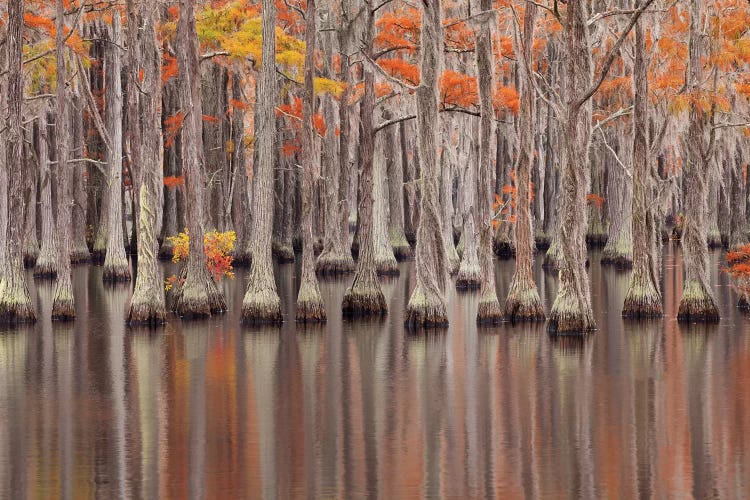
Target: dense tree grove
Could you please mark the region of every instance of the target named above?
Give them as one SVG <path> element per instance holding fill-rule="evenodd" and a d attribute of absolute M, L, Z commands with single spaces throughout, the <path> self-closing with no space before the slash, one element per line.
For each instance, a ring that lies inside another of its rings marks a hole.
<path fill-rule="evenodd" d="M 718 322 L 719 314 L 708 277 L 708 248 L 726 246 L 741 303 L 747 305 L 745 262 L 750 235 L 747 217 L 750 149 L 750 3 L 745 0 L 223 0 L 55 0 L 9 0 L 0 4 L 0 322 L 23 323 L 38 319 L 27 286 L 27 278 L 55 280 L 53 320 L 76 319 L 71 265 L 103 265 L 103 279 L 113 286 L 133 286 L 127 321 L 135 325 L 163 325 L 170 310 L 185 320 L 225 312 L 228 304 L 216 282 L 234 266 L 250 266 L 242 308 L 242 323 L 281 323 L 282 316 L 273 267 L 302 259 L 296 321 L 325 322 L 327 313 L 318 280 L 351 279 L 340 310 L 352 318 L 389 313 L 380 281 L 400 271 L 396 261 L 413 259 L 415 276 L 404 322 L 408 328 L 447 326 L 446 290 L 449 285 L 478 296 L 477 323 L 547 321 L 550 334 L 580 334 L 596 330 L 587 269 L 591 246 L 603 246 L 601 262 L 631 273 L 621 315 L 629 319 L 663 316 L 661 247 L 667 240 L 680 240 L 684 278 L 678 320 Z M 558 278 L 557 295 L 549 312 L 543 306 L 532 271 L 535 257 Z M 496 287 L 493 258 L 515 258 L 515 273 L 507 290 Z M 181 261 L 179 275 L 166 279 L 158 259 Z M 232 242 L 231 256 L 211 245 Z"/>

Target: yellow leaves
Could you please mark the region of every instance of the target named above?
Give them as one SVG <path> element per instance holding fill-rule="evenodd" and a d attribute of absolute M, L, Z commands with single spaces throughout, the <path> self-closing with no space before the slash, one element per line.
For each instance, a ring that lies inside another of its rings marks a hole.
<path fill-rule="evenodd" d="M 215 230 L 204 233 L 204 250 L 206 257 L 206 264 L 208 269 L 214 275 L 215 279 L 220 280 L 224 277 L 234 278 L 231 253 L 234 249 L 234 245 L 236 240 L 236 235 L 235 231 L 219 232 Z M 168 237 L 168 240 L 174 244 L 172 261 L 176 264 L 189 257 L 189 247 L 190 237 L 187 229 L 175 236 Z M 168 292 L 178 280 L 173 277 L 171 277 L 166 280 L 165 288 Z"/>
<path fill-rule="evenodd" d="M 316 94 L 329 94 L 335 97 L 340 97 L 344 89 L 344 83 L 335 80 L 324 78 L 314 78 L 314 90 Z"/>

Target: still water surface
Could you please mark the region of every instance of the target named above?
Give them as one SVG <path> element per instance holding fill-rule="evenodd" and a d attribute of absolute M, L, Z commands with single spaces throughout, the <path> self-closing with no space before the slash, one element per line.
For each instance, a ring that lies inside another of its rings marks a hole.
<path fill-rule="evenodd" d="M 173 318 L 165 329 L 153 332 L 126 329 L 123 319 L 130 288 L 102 286 L 100 267 L 76 267 L 74 281 L 79 319 L 69 326 L 49 321 L 53 286 L 37 283 L 32 290 L 43 320 L 29 329 L 0 330 L 0 498 L 414 498 L 750 498 L 750 322 L 735 309 L 736 298 L 721 271 L 721 253 L 712 254 L 713 281 L 723 315 L 720 326 L 680 326 L 674 320 L 681 284 L 680 253 L 669 247 L 664 251 L 666 320 L 632 324 L 619 318 L 629 275 L 600 267 L 597 254 L 592 254 L 592 293 L 600 331 L 583 342 L 551 340 L 542 326 L 476 328 L 477 295 L 449 293 L 450 330 L 419 337 L 403 332 L 403 311 L 414 283 L 413 263 L 401 264 L 401 277 L 383 284 L 391 313 L 384 321 L 342 322 L 339 305 L 349 280 L 321 284 L 330 317 L 326 327 L 298 328 L 292 320 L 299 268 L 291 265 L 276 268 L 286 321 L 283 328 L 240 329 L 239 314 L 246 274 L 222 283 L 232 308 L 223 318 L 188 324 Z M 556 277 L 544 274 L 537 264 L 536 279 L 548 311 L 556 289 Z M 513 272 L 513 261 L 496 262 L 499 295 L 504 296 Z"/>

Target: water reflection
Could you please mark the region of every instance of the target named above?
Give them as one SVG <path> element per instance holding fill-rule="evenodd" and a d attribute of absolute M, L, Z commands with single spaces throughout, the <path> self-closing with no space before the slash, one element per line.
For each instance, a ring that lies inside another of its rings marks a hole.
<path fill-rule="evenodd" d="M 548 337 L 543 325 L 475 327 L 477 295 L 449 293 L 450 329 L 412 336 L 403 330 L 403 314 L 414 280 L 413 265 L 401 263 L 401 276 L 382 284 L 391 314 L 377 321 L 343 321 L 338 307 L 349 281 L 325 281 L 320 286 L 330 317 L 327 325 L 299 328 L 292 322 L 300 267 L 277 266 L 279 289 L 287 322 L 281 327 L 240 328 L 238 314 L 247 274 L 221 284 L 233 308 L 225 317 L 187 324 L 174 320 L 162 331 L 126 329 L 124 319 L 130 287 L 102 287 L 101 268 L 75 268 L 78 320 L 72 325 L 49 321 L 53 286 L 36 282 L 33 288 L 42 321 L 30 328 L 0 331 L 0 498 L 300 498 L 419 497 L 440 498 L 661 498 L 750 497 L 750 322 L 734 308 L 736 300 L 720 270 L 720 253 L 712 254 L 712 278 L 723 313 L 720 325 L 680 325 L 674 320 L 681 287 L 680 254 L 669 246 L 664 252 L 666 319 L 647 322 L 623 321 L 619 314 L 629 275 L 600 267 L 595 253 L 591 259 L 592 294 L 599 330 L 586 340 Z M 554 297 L 557 279 L 537 266 L 534 273 L 547 309 Z M 514 269 L 511 261 L 495 265 L 501 297 Z"/>

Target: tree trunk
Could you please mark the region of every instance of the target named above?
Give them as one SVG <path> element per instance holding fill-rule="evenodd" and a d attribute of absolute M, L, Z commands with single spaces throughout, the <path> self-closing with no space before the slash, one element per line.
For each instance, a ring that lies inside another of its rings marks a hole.
<path fill-rule="evenodd" d="M 719 312 L 710 287 L 708 272 L 707 227 L 707 198 L 710 181 L 709 177 L 710 153 L 705 142 L 707 116 L 693 105 L 689 113 L 689 124 L 685 144 L 687 158 L 684 175 L 685 215 L 682 238 L 683 262 L 685 273 L 682 296 L 678 310 L 678 321 L 691 322 L 697 321 L 714 322 L 719 321 Z M 705 6 L 701 0 L 690 0 L 690 14 L 689 69 L 687 76 L 687 89 L 691 92 L 698 92 L 703 79 L 702 60 L 703 50 L 702 33 L 703 17 Z"/>
<path fill-rule="evenodd" d="M 361 316 L 382 315 L 387 313 L 387 305 L 378 280 L 375 266 L 373 215 L 374 208 L 373 191 L 373 173 L 375 138 L 373 121 L 376 96 L 374 87 L 375 77 L 372 68 L 367 64 L 363 67 L 364 79 L 364 93 L 360 105 L 360 129 L 359 146 L 361 171 L 359 182 L 361 189 L 359 203 L 358 223 L 359 237 L 359 255 L 353 283 L 343 297 L 342 310 L 345 316 Z M 374 11 L 366 5 L 367 16 L 364 22 L 363 44 L 361 48 L 371 59 L 374 23 Z"/>
<path fill-rule="evenodd" d="M 122 71 L 121 54 L 121 47 L 123 43 L 122 30 L 120 16 L 116 15 L 112 17 L 112 27 L 110 33 L 111 43 L 106 47 L 105 82 L 106 125 L 111 144 L 107 151 L 107 162 L 109 170 L 109 177 L 107 181 L 108 197 L 107 248 L 104 262 L 103 277 L 104 282 L 127 282 L 131 280 L 131 274 L 125 250 L 122 220 L 123 207 L 122 200 L 122 160 L 123 156 L 122 133 L 122 121 L 123 96 L 121 78 Z"/>
<path fill-rule="evenodd" d="M 386 129 L 375 136 L 375 149 L 373 169 L 373 197 L 374 201 L 373 220 L 373 240 L 376 270 L 379 275 L 397 276 L 399 272 L 397 261 L 389 237 L 389 202 L 388 179 L 386 178 L 387 164 L 393 162 L 393 152 L 391 148 L 393 137 L 390 137 Z"/>
<path fill-rule="evenodd" d="M 405 138 L 402 134 L 403 129 L 392 126 L 383 131 L 386 135 L 385 143 L 389 146 L 386 152 L 387 168 L 388 196 L 390 209 L 389 214 L 389 239 L 395 257 L 399 262 L 413 257 L 413 251 L 405 235 L 404 222 L 404 201 L 405 197 L 404 184 L 404 171 L 408 168 L 406 155 Z"/>
<path fill-rule="evenodd" d="M 71 115 L 67 105 L 70 100 L 70 94 L 66 86 L 67 74 L 64 54 L 65 52 L 64 39 L 65 29 L 63 0 L 56 0 L 56 7 L 56 99 L 56 124 L 55 128 L 57 167 L 57 218 L 58 260 L 57 278 L 52 308 L 52 320 L 72 321 L 76 315 L 71 273 L 71 261 L 72 213 L 73 199 L 70 187 L 71 168 L 68 163 L 70 140 Z"/>
<path fill-rule="evenodd" d="M 240 219 L 235 221 L 234 225 L 238 233 L 233 262 L 233 266 L 247 267 L 251 265 L 251 256 L 249 248 L 252 236 L 251 215 L 249 192 L 252 176 L 252 171 L 248 172 L 244 139 L 245 132 L 244 128 L 245 112 L 242 106 L 234 106 L 232 114 L 232 137 L 233 145 L 232 158 L 236 198 L 236 209 Z M 234 72 L 231 77 L 232 85 L 232 99 L 239 103 L 244 101 L 241 76 L 239 72 Z"/>
<path fill-rule="evenodd" d="M 223 217 L 224 213 L 223 187 L 224 175 L 227 169 L 226 160 L 226 139 L 223 134 L 227 103 L 226 101 L 227 75 L 226 69 L 211 61 L 207 61 L 201 64 L 202 81 L 201 88 L 203 112 L 205 117 L 202 121 L 203 147 L 206 171 L 206 195 L 205 204 L 206 227 L 222 231 L 226 230 L 226 222 Z"/>
<path fill-rule="evenodd" d="M 477 323 L 482 324 L 498 323 L 503 317 L 496 290 L 492 242 L 493 238 L 493 229 L 492 225 L 495 179 L 492 161 L 492 138 L 494 134 L 495 119 L 492 101 L 492 90 L 494 78 L 491 23 L 487 19 L 480 26 L 476 36 L 476 60 L 478 79 L 478 89 L 481 113 L 479 134 L 478 177 L 476 186 L 477 200 L 477 223 L 479 234 L 478 256 L 481 276 Z M 491 9 L 491 0 L 481 0 L 481 9 L 485 11 Z"/>
<path fill-rule="evenodd" d="M 448 326 L 448 319 L 444 295 L 447 272 L 447 243 L 444 239 L 443 223 L 450 225 L 450 221 L 441 221 L 440 199 L 440 179 L 437 137 L 440 121 L 438 114 L 438 76 L 441 72 L 443 45 L 441 14 L 442 1 L 423 2 L 421 37 L 421 80 L 416 92 L 418 144 L 422 175 L 422 189 L 421 212 L 417 235 L 416 256 L 416 286 L 412 293 L 406 309 L 406 327 Z M 451 237 L 450 246 L 454 245 Z"/>
<path fill-rule="evenodd" d="M 263 23 L 262 53 L 263 61 L 260 78 L 257 85 L 255 117 L 257 158 L 254 183 L 254 206 L 252 260 L 249 284 L 242 305 L 242 322 L 247 323 L 280 323 L 282 319 L 280 303 L 274 278 L 272 256 L 272 240 L 274 200 L 273 195 L 273 182 L 276 142 L 275 106 L 277 98 L 277 91 L 275 65 L 276 45 L 275 39 L 276 9 L 274 0 L 262 0 Z"/>
<path fill-rule="evenodd" d="M 38 279 L 55 279 L 58 273 L 59 263 L 58 241 L 55 228 L 56 222 L 53 213 L 52 187 L 53 179 L 50 163 L 50 150 L 51 139 L 49 135 L 49 110 L 46 105 L 41 108 L 40 114 L 37 120 L 39 169 L 41 190 L 40 190 L 41 232 L 41 250 L 34 269 L 34 277 Z"/>
<path fill-rule="evenodd" d="M 143 0 L 129 0 L 127 4 L 129 29 L 128 38 L 128 102 L 131 174 L 134 179 L 134 188 L 138 196 L 137 209 L 137 258 L 138 265 L 135 285 L 126 322 L 131 325 L 160 325 L 166 322 L 166 312 L 164 290 L 158 266 L 157 254 L 158 250 L 157 234 L 159 194 L 163 184 L 163 146 L 161 124 L 161 53 L 157 40 L 154 10 L 144 5 Z M 136 87 L 141 69 L 144 73 L 140 85 L 142 92 Z"/>
<path fill-rule="evenodd" d="M 348 220 L 349 214 L 348 203 L 349 171 L 351 167 L 349 150 L 350 130 L 350 122 L 351 74 L 347 55 L 349 50 L 349 32 L 342 29 L 339 33 L 339 49 L 341 60 L 341 73 L 339 77 L 345 84 L 339 103 L 339 124 L 338 149 L 335 143 L 335 130 L 332 126 L 327 127 L 325 141 L 328 152 L 325 156 L 326 199 L 327 220 L 323 250 L 316 261 L 316 272 L 321 275 L 339 275 L 353 272 L 355 266 L 348 243 L 349 237 Z M 326 97 L 324 103 L 324 117 L 327 124 L 334 123 L 333 104 L 330 97 Z M 331 54 L 326 47 L 330 59 Z M 341 21 L 347 23 L 346 18 Z"/>
<path fill-rule="evenodd" d="M 453 190 L 453 176 L 454 170 L 457 166 L 451 157 L 447 154 L 448 148 L 453 146 L 444 144 L 441 165 L 438 171 L 440 175 L 439 182 L 439 195 L 438 206 L 440 210 L 442 218 L 442 234 L 445 258 L 446 258 L 445 265 L 447 270 L 450 275 L 455 275 L 458 271 L 460 264 L 460 260 L 456 248 L 453 231 L 453 224 L 454 208 L 452 192 Z M 436 141 L 441 139 L 436 133 Z M 418 134 L 422 132 L 418 130 Z"/>
<path fill-rule="evenodd" d="M 516 190 L 516 218 L 515 231 L 516 251 L 515 270 L 504 308 L 505 318 L 513 322 L 520 321 L 543 321 L 545 317 L 544 309 L 533 276 L 533 238 L 530 201 L 531 169 L 534 157 L 535 95 L 531 80 L 534 76 L 529 72 L 533 66 L 533 52 L 534 30 L 536 18 L 536 4 L 527 4 L 525 12 L 523 34 L 517 33 L 518 40 L 522 40 L 521 52 L 524 61 L 519 66 L 522 85 L 520 101 L 519 134 L 520 141 L 516 166 L 515 184 Z"/>
<path fill-rule="evenodd" d="M 86 166 L 84 162 L 78 162 L 71 167 L 72 177 L 69 181 L 72 185 L 72 212 L 71 216 L 73 232 L 71 245 L 70 258 L 72 264 L 82 264 L 90 261 L 90 255 L 86 240 L 86 219 L 87 195 L 86 191 L 87 185 L 85 177 Z M 74 88 L 70 112 L 72 116 L 72 157 L 77 158 L 84 158 L 84 140 L 83 103 L 78 89 Z M 74 80 L 74 85 L 78 86 L 78 80 Z"/>
<path fill-rule="evenodd" d="M 164 194 L 164 202 L 161 241 L 158 258 L 162 260 L 171 260 L 173 256 L 174 244 L 170 237 L 176 236 L 182 229 L 178 226 L 177 215 L 177 193 L 180 188 L 176 185 L 163 186 Z M 164 145 L 164 175 L 171 177 L 179 177 L 178 153 L 180 144 L 178 131 L 170 146 Z M 179 109 L 179 98 L 174 82 L 168 82 L 165 86 L 163 92 L 163 116 L 169 117 L 177 113 Z"/>
<path fill-rule="evenodd" d="M 200 88 L 199 57 L 194 8 L 196 0 L 180 0 L 176 47 L 179 71 L 178 82 L 181 106 L 184 117 L 181 133 L 181 153 L 185 183 L 185 196 L 187 203 L 187 221 L 189 236 L 189 255 L 180 275 L 181 282 L 174 289 L 173 308 L 178 315 L 186 319 L 206 317 L 226 310 L 225 300 L 213 277 L 207 268 L 203 241 L 204 237 L 204 165 L 202 142 L 202 110 Z"/>
<path fill-rule="evenodd" d="M 631 214 L 633 183 L 632 179 L 622 166 L 613 164 L 610 160 L 609 164 L 607 188 L 607 205 L 609 217 L 609 234 L 601 258 L 601 263 L 605 265 L 612 265 L 620 269 L 628 269 L 632 267 L 633 255 L 632 225 L 630 220 Z"/>
<path fill-rule="evenodd" d="M 8 217 L 5 261 L 0 276 L 0 323 L 29 323 L 37 320 L 27 285 L 23 266 L 22 235 L 24 217 L 23 196 L 24 177 L 22 147 L 22 128 L 10 126 L 6 132 L 6 161 L 5 165 L 8 181 L 8 213 L 15 217 Z M 7 89 L 8 123 L 22 124 L 23 87 L 22 81 L 23 39 L 23 22 L 24 4 L 23 0 L 9 0 L 6 42 L 9 75 Z"/>
<path fill-rule="evenodd" d="M 708 221 L 707 243 L 709 248 L 713 249 L 721 247 L 721 236 L 718 223 L 720 190 L 718 179 L 714 177 L 708 182 L 708 192 L 707 213 Z"/>
<path fill-rule="evenodd" d="M 477 186 L 477 174 L 478 166 L 477 160 L 471 152 L 465 161 L 459 161 L 459 165 L 464 164 L 463 182 L 461 188 L 463 195 L 460 202 L 463 225 L 460 247 L 461 260 L 456 280 L 456 288 L 460 290 L 479 289 L 481 285 L 481 269 L 479 263 L 477 226 L 481 224 L 476 210 Z M 466 140 L 466 134 L 462 134 L 462 139 L 465 143 L 463 148 L 473 152 L 475 148 L 472 140 Z"/>
<path fill-rule="evenodd" d="M 562 90 L 564 113 L 562 136 L 565 153 L 562 168 L 562 189 L 560 203 L 560 248 L 561 252 L 559 278 L 560 282 L 558 292 L 551 311 L 547 330 L 553 334 L 584 333 L 595 329 L 595 322 L 591 305 L 589 281 L 585 266 L 586 260 L 586 191 L 589 184 L 589 163 L 588 159 L 591 130 L 591 102 L 581 102 L 581 94 L 589 88 L 592 80 L 586 7 L 584 2 L 569 2 L 563 34 L 565 46 L 565 66 Z"/>
<path fill-rule="evenodd" d="M 635 27 L 634 68 L 634 94 L 632 163 L 633 193 L 631 212 L 633 255 L 633 269 L 625 299 L 622 314 L 625 318 L 634 318 L 659 317 L 663 315 L 662 297 L 659 284 L 657 260 L 658 236 L 656 222 L 656 213 L 653 201 L 655 196 L 655 180 L 652 168 L 652 161 L 649 149 L 648 84 L 646 57 L 646 44 L 642 22 L 639 20 Z"/>
<path fill-rule="evenodd" d="M 23 256 L 25 268 L 34 268 L 38 259 L 40 252 L 40 247 L 37 235 L 37 209 L 38 203 L 37 199 L 38 175 L 38 166 L 27 163 L 27 183 L 29 184 L 26 190 L 25 204 L 26 210 L 24 226 L 24 247 Z M 0 227 L 6 227 L 7 221 L 7 192 L 6 199 L 0 202 L 4 204 L 0 209 L 0 213 L 4 213 L 5 220 L 0 220 Z M 4 231 L 0 231 L 0 247 L 5 248 L 4 241 L 5 236 Z M 2 185 L 7 186 L 7 180 L 0 178 Z M 8 174 L 4 170 L 0 172 L 0 176 L 4 176 Z"/>
<path fill-rule="evenodd" d="M 326 321 L 326 313 L 315 270 L 313 223 L 313 194 L 315 178 L 319 176 L 318 156 L 315 146 L 315 132 L 313 121 L 315 99 L 314 88 L 316 30 L 316 18 L 317 14 L 315 0 L 307 0 L 305 15 L 305 37 L 304 92 L 302 100 L 302 169 L 302 219 L 301 224 L 303 241 L 301 279 L 297 300 L 296 321 L 308 323 Z"/>

